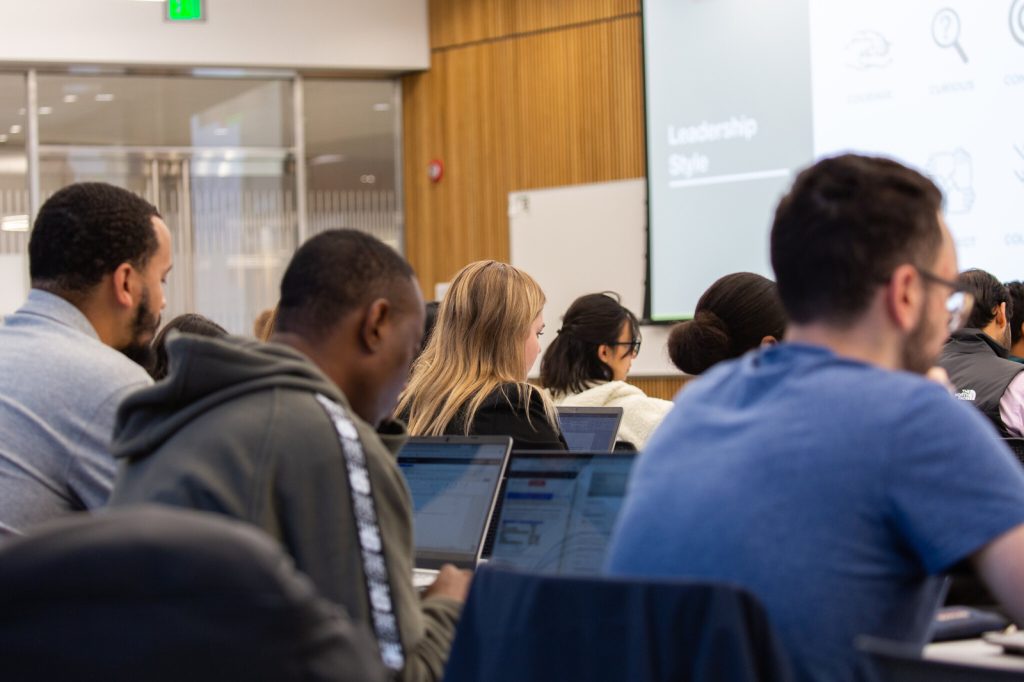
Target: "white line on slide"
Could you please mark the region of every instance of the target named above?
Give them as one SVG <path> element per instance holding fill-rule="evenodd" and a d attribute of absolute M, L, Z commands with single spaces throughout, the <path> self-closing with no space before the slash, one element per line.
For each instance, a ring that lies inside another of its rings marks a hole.
<path fill-rule="evenodd" d="M 787 168 L 723 175 L 697 178 L 691 179 L 670 181 L 669 186 L 673 188 L 693 186 L 708 185 L 741 182 L 762 179 L 788 176 L 792 172 Z"/>

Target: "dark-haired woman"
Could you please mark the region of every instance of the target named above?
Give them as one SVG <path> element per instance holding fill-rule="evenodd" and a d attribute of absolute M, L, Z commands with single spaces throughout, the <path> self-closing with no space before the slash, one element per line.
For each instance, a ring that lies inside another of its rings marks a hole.
<path fill-rule="evenodd" d="M 784 334 L 786 323 L 785 314 L 774 282 L 760 275 L 747 272 L 725 275 L 710 286 L 697 302 L 694 319 L 677 324 L 671 331 L 668 342 L 669 354 L 674 364 L 682 371 L 689 374 L 700 374 L 719 362 L 737 357 L 756 347 L 777 342 Z"/>
<path fill-rule="evenodd" d="M 227 336 L 228 332 L 217 323 L 201 315 L 193 313 L 187 313 L 178 316 L 169 321 L 151 343 L 151 360 L 148 370 L 154 381 L 158 381 L 166 377 L 169 370 L 166 343 L 168 334 L 173 330 L 183 333 L 216 338 Z"/>
<path fill-rule="evenodd" d="M 556 405 L 596 407 L 623 407 L 623 416 L 617 440 L 629 442 L 638 449 L 642 449 L 651 433 L 673 405 L 670 401 L 649 397 L 640 389 L 625 382 L 633 360 L 639 352 L 641 341 L 637 317 L 619 302 L 617 295 L 609 293 L 587 294 L 576 299 L 563 316 L 561 328 L 543 356 L 541 367 L 541 382 L 548 391 Z"/>

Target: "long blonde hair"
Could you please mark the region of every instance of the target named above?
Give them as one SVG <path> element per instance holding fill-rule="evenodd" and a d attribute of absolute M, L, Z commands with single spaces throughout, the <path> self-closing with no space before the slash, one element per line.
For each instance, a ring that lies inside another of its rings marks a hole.
<path fill-rule="evenodd" d="M 534 279 L 514 266 L 487 259 L 466 265 L 455 277 L 439 306 L 436 324 L 424 350 L 414 365 L 409 383 L 399 400 L 397 414 L 408 412 L 408 424 L 411 435 L 441 436 L 452 419 L 462 418 L 466 435 L 482 402 L 501 384 L 512 383 L 517 385 L 519 403 L 527 406 L 534 390 L 541 396 L 550 423 L 558 425 L 554 407 L 544 393 L 526 383 L 524 374 L 525 356 L 525 341 L 532 323 L 542 311 L 545 301 L 544 293 Z"/>

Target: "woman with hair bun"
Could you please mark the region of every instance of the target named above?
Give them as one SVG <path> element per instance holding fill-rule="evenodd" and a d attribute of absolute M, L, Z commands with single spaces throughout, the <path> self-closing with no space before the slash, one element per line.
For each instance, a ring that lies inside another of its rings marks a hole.
<path fill-rule="evenodd" d="M 639 352 L 641 341 L 636 315 L 620 304 L 617 294 L 606 292 L 585 295 L 576 299 L 563 316 L 561 328 L 543 356 L 541 367 L 541 382 L 558 405 L 585 407 L 623 407 L 623 416 L 617 440 L 630 443 L 638 449 L 642 449 L 648 437 L 672 406 L 670 401 L 649 397 L 640 389 L 625 382 L 633 360 Z"/>
<path fill-rule="evenodd" d="M 711 285 L 698 301 L 693 319 L 680 323 L 673 328 L 668 339 L 669 354 L 674 364 L 682 371 L 689 374 L 700 374 L 719 362 L 737 357 L 758 346 L 777 342 L 784 334 L 786 323 L 785 315 L 774 281 L 748 271 L 724 276 Z"/>

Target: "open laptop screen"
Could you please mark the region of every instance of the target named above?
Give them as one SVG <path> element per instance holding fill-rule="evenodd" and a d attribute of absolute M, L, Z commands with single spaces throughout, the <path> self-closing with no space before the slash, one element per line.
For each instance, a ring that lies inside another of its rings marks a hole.
<path fill-rule="evenodd" d="M 505 437 L 453 437 L 411 438 L 399 453 L 398 463 L 411 492 L 414 512 L 414 533 L 417 568 L 437 568 L 444 563 L 452 563 L 463 568 L 474 568 L 479 558 L 484 535 L 494 509 L 498 487 L 502 478 L 511 446 L 511 438 Z"/>
<path fill-rule="evenodd" d="M 622 407 L 566 407 L 562 406 L 557 408 L 560 427 L 570 451 L 594 452 L 599 451 L 609 452 L 613 450 L 623 412 Z"/>
<path fill-rule="evenodd" d="M 634 454 L 580 453 L 533 453 L 513 452 L 509 464 L 505 489 L 497 515 L 496 531 L 490 563 L 543 573 L 583 575 L 600 573 L 609 540 L 622 504 L 634 458 Z"/>

